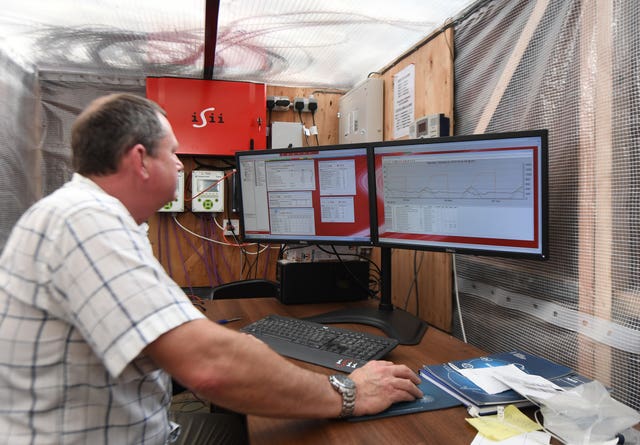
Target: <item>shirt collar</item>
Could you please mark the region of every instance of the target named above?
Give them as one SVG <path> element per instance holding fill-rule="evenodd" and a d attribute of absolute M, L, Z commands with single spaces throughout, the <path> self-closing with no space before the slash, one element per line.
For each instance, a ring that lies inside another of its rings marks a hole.
<path fill-rule="evenodd" d="M 99 185 L 90 179 L 76 172 L 74 172 L 72 178 L 71 177 L 71 182 L 81 184 L 103 192 L 104 193 L 106 193 Z"/>
<path fill-rule="evenodd" d="M 74 171 L 70 182 L 76 184 L 80 184 L 84 186 L 109 196 L 118 203 L 130 218 L 134 225 L 136 225 L 146 237 L 148 234 L 148 224 L 145 222 L 139 225 L 135 222 L 129 212 L 119 199 L 109 194 L 96 183 L 90 179 Z"/>

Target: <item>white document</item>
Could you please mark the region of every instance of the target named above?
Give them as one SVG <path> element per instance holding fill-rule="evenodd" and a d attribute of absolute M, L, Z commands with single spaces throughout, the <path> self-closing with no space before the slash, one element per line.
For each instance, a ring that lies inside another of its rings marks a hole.
<path fill-rule="evenodd" d="M 495 378 L 499 380 L 520 394 L 534 401 L 544 400 L 557 394 L 562 388 L 541 376 L 528 374 L 524 372 L 514 365 L 511 365 L 495 368 Z"/>
<path fill-rule="evenodd" d="M 409 128 L 415 118 L 415 64 L 410 64 L 393 76 L 393 84 L 394 92 L 393 99 L 394 139 L 409 135 Z"/>
<path fill-rule="evenodd" d="M 511 389 L 530 399 L 537 400 L 543 400 L 554 395 L 559 391 L 562 391 L 562 388 L 541 376 L 529 374 L 512 364 L 498 367 L 474 368 L 469 369 L 456 367 L 450 364 L 456 371 L 471 380 L 474 384 L 490 394 L 496 394 Z"/>
<path fill-rule="evenodd" d="M 546 445 L 550 444 L 551 436 L 549 433 L 538 431 L 533 431 L 516 436 L 500 441 L 494 441 L 487 438 L 478 433 L 470 445 Z"/>
<path fill-rule="evenodd" d="M 496 373 L 496 369 L 502 368 L 507 366 L 498 367 L 476 368 L 460 368 L 449 362 L 450 367 L 473 382 L 474 384 L 482 389 L 489 394 L 496 394 L 510 389 L 510 387 L 506 385 L 499 380 L 495 378 Z"/>

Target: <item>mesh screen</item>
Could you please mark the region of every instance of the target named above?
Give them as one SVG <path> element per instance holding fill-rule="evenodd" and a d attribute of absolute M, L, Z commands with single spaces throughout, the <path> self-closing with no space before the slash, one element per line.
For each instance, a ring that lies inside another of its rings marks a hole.
<path fill-rule="evenodd" d="M 18 62 L 0 49 L 0 70 L 4 74 L 0 81 L 0 88 L 3 92 L 0 110 L 0 175 L 2 183 L 0 190 L 0 200 L 3 204 L 3 210 L 0 214 L 0 252 L 4 246 L 14 224 L 26 209 L 38 199 L 52 192 L 69 180 L 72 175 L 70 141 L 70 128 L 77 115 L 94 98 L 114 92 L 129 92 L 145 96 L 144 78 L 119 78 L 115 77 L 65 74 L 40 73 L 35 66 Z"/>
<path fill-rule="evenodd" d="M 39 100 L 35 67 L 20 64 L 11 59 L 5 52 L 0 51 L 0 72 L 4 73 L 0 78 L 0 96 L 2 105 L 0 109 L 0 200 L 2 207 L 0 214 L 0 253 L 4 247 L 12 227 L 26 209 L 42 195 L 38 171 L 40 163 L 39 136 Z"/>
<path fill-rule="evenodd" d="M 568 365 L 612 387 L 614 397 L 639 410 L 640 397 L 637 391 L 639 370 L 638 238 L 639 198 L 638 111 L 639 103 L 638 52 L 640 3 L 629 1 L 600 2 L 573 0 L 498 0 L 481 2 L 457 19 L 455 26 L 455 134 L 549 128 L 549 221 L 550 261 L 544 262 L 461 256 L 455 257 L 462 315 L 467 340 L 492 353 L 518 347 Z M 462 338 L 462 326 L 455 317 L 455 334 Z"/>
<path fill-rule="evenodd" d="M 107 94 L 119 92 L 127 92 L 145 96 L 144 78 L 136 79 L 125 78 L 121 79 L 115 77 L 61 74 L 44 74 L 41 80 L 43 141 L 42 145 L 43 167 L 42 175 L 43 181 L 43 194 L 47 195 L 55 190 L 71 178 L 72 173 L 70 144 L 71 140 L 70 130 L 73 123 L 78 114 L 94 99 Z"/>
<path fill-rule="evenodd" d="M 2 98 L 3 105 L 0 109 L 0 176 L 2 183 L 0 190 L 0 200 L 3 204 L 3 210 L 0 214 L 0 253 L 3 248 L 16 221 L 36 200 L 54 191 L 71 178 L 72 172 L 71 164 L 70 131 L 72 123 L 83 108 L 94 98 L 114 92 L 129 92 L 145 96 L 144 79 L 124 79 L 75 75 L 45 75 L 45 79 L 40 78 L 35 69 L 19 65 L 0 52 L 0 67 L 5 75 L 0 81 L 0 88 L 6 93 Z"/>

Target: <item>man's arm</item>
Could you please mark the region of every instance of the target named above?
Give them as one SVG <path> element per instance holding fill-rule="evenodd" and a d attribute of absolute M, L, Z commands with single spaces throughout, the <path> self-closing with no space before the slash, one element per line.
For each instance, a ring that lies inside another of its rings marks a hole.
<path fill-rule="evenodd" d="M 201 319 L 186 323 L 164 334 L 146 348 L 145 353 L 183 385 L 215 404 L 239 412 L 268 416 L 319 418 L 337 417 L 341 410 L 342 398 L 331 386 L 327 376 L 295 365 L 272 350 L 262 342 L 247 334 L 237 332 L 205 319 Z M 418 377 L 406 366 L 380 361 L 374 361 L 350 374 L 357 387 L 355 414 L 360 415 L 378 413 L 394 402 L 411 400 L 422 395 L 416 385 L 419 381 Z"/>

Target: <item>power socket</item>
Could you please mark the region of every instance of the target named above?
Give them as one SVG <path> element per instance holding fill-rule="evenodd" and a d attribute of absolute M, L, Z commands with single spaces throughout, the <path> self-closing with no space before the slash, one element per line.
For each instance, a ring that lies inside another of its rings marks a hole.
<path fill-rule="evenodd" d="M 287 111 L 290 109 L 291 103 L 290 99 L 285 96 L 268 96 L 266 104 L 268 110 L 279 111 Z"/>
<path fill-rule="evenodd" d="M 239 219 L 226 219 L 225 217 L 223 226 L 224 228 L 224 232 L 223 232 L 225 236 L 233 236 L 234 234 L 239 237 Z"/>
<path fill-rule="evenodd" d="M 317 100 L 310 98 L 312 99 L 301 97 L 294 97 L 293 107 L 294 111 L 299 112 L 308 112 L 313 111 L 309 107 L 310 102 L 316 106 L 312 106 L 313 110 L 317 109 Z"/>

